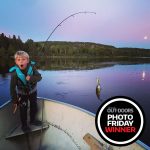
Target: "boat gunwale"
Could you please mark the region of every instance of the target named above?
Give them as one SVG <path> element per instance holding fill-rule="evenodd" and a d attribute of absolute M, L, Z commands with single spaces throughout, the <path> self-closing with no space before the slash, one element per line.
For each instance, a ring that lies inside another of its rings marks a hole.
<path fill-rule="evenodd" d="M 95 117 L 95 114 L 89 111 L 74 105 L 67 103 L 55 100 L 41 97 L 38 97 L 39 100 L 42 100 L 54 102 L 60 104 L 68 106 L 76 109 L 86 113 L 94 117 Z"/>
<path fill-rule="evenodd" d="M 8 100 L 8 101 L 1 105 L 0 108 L 1 109 L 6 105 L 12 101 L 10 100 Z"/>
<path fill-rule="evenodd" d="M 38 97 L 37 96 L 38 100 L 42 100 L 49 101 L 61 104 L 71 107 L 86 113 L 94 117 L 95 117 L 95 114 L 89 111 L 74 105 L 63 102 L 51 99 L 42 97 Z M 10 100 L 8 100 L 8 101 L 1 105 L 0 108 L 0 109 L 12 101 Z"/>
<path fill-rule="evenodd" d="M 42 100 L 46 101 L 50 101 L 56 103 L 68 106 L 76 109 L 88 114 L 94 117 L 97 115 L 93 113 L 84 109 L 74 105 L 59 101 L 47 98 L 42 97 L 38 97 L 37 96 L 38 100 L 42 101 Z M 150 147 L 144 143 L 140 140 L 137 140 L 135 143 L 139 144 L 140 146 L 147 150 L 150 150 Z M 6 105 L 8 105 L 11 101 L 12 100 L 8 100 L 8 101 L 1 105 L 0 108 L 1 109 Z"/>

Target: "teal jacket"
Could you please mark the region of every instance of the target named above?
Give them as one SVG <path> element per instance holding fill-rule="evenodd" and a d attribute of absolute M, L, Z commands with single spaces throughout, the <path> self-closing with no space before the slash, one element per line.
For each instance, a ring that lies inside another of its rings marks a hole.
<path fill-rule="evenodd" d="M 17 77 L 22 81 L 24 85 L 27 85 L 26 76 L 25 75 L 20 69 L 17 65 L 14 66 L 9 69 L 9 72 L 13 72 L 16 71 Z M 27 72 L 27 75 L 32 76 L 33 74 L 33 66 L 32 65 L 36 65 L 34 64 L 36 63 L 31 61 L 31 64 L 30 62 L 31 65 L 29 65 Z"/>
<path fill-rule="evenodd" d="M 24 70 L 20 70 L 20 69 L 17 65 L 11 68 L 10 69 L 11 74 L 10 91 L 11 98 L 13 102 L 13 103 L 17 103 L 18 96 L 21 95 L 28 95 L 34 93 L 37 89 L 37 82 L 41 80 L 42 79 L 41 75 L 36 69 L 34 65 L 36 64 L 34 62 L 30 62 L 32 63 L 28 64 L 27 68 Z M 30 76 L 30 80 L 28 81 L 26 80 L 26 76 L 28 75 Z"/>

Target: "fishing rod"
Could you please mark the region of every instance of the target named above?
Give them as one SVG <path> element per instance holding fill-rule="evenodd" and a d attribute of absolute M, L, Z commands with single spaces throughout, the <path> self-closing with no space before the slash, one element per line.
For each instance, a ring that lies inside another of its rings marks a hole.
<path fill-rule="evenodd" d="M 70 15 L 61 21 L 52 31 L 49 35 L 48 37 L 45 41 L 42 47 L 42 51 L 43 50 L 46 44 L 46 43 L 52 35 L 56 30 L 58 28 L 66 21 L 70 18 L 76 16 L 74 15 L 83 14 L 96 14 L 96 12 L 85 11 L 81 12 L 83 11 L 79 12 L 78 12 Z"/>
<path fill-rule="evenodd" d="M 74 13 L 63 19 L 52 31 L 49 35 L 48 38 L 47 38 L 42 46 L 42 48 L 41 48 L 43 52 L 44 55 L 45 53 L 44 52 L 44 48 L 46 44 L 49 39 L 57 29 L 58 28 L 66 21 L 70 18 L 75 16 L 79 14 L 96 14 L 96 12 L 85 11 L 81 11 L 81 12 Z M 44 100 L 42 100 L 42 107 L 41 105 L 42 109 L 42 119 L 41 117 L 42 121 L 41 136 L 42 137 L 43 123 L 43 119 L 44 115 L 43 117 L 44 111 Z M 40 143 L 39 150 L 41 149 L 41 146 L 42 138 L 40 138 Z"/>

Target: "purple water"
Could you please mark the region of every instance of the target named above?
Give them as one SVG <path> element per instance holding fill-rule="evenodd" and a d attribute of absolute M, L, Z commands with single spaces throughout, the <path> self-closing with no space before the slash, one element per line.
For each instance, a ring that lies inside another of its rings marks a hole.
<path fill-rule="evenodd" d="M 71 70 L 53 71 L 45 70 L 47 71 L 38 70 L 42 75 L 43 79 L 38 85 L 38 96 L 48 98 L 67 103 L 80 107 L 89 111 L 95 113 L 102 102 L 109 98 L 113 96 L 127 96 L 132 98 L 136 100 L 142 107 L 145 113 L 146 117 L 146 124 L 145 129 L 140 139 L 142 141 L 150 146 L 150 134 L 149 136 L 150 130 L 150 113 L 149 109 L 150 105 L 150 64 L 138 64 L 134 65 L 115 65 L 115 66 L 98 69 L 88 70 Z M 5 77 L 0 76 L 0 105 L 9 100 L 10 99 L 9 92 L 9 86 L 10 76 L 9 74 Z M 102 89 L 100 95 L 100 99 L 97 98 L 96 91 L 96 86 L 97 84 L 96 79 L 98 76 L 100 79 L 100 84 Z"/>

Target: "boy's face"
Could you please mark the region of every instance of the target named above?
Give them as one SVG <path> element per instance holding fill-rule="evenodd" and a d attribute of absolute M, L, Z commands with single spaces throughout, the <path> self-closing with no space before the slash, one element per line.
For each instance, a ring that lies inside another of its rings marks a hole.
<path fill-rule="evenodd" d="M 27 69 L 26 68 L 29 62 L 28 58 L 27 58 L 23 56 L 17 56 L 15 60 L 15 62 L 19 67 L 21 70 Z"/>

